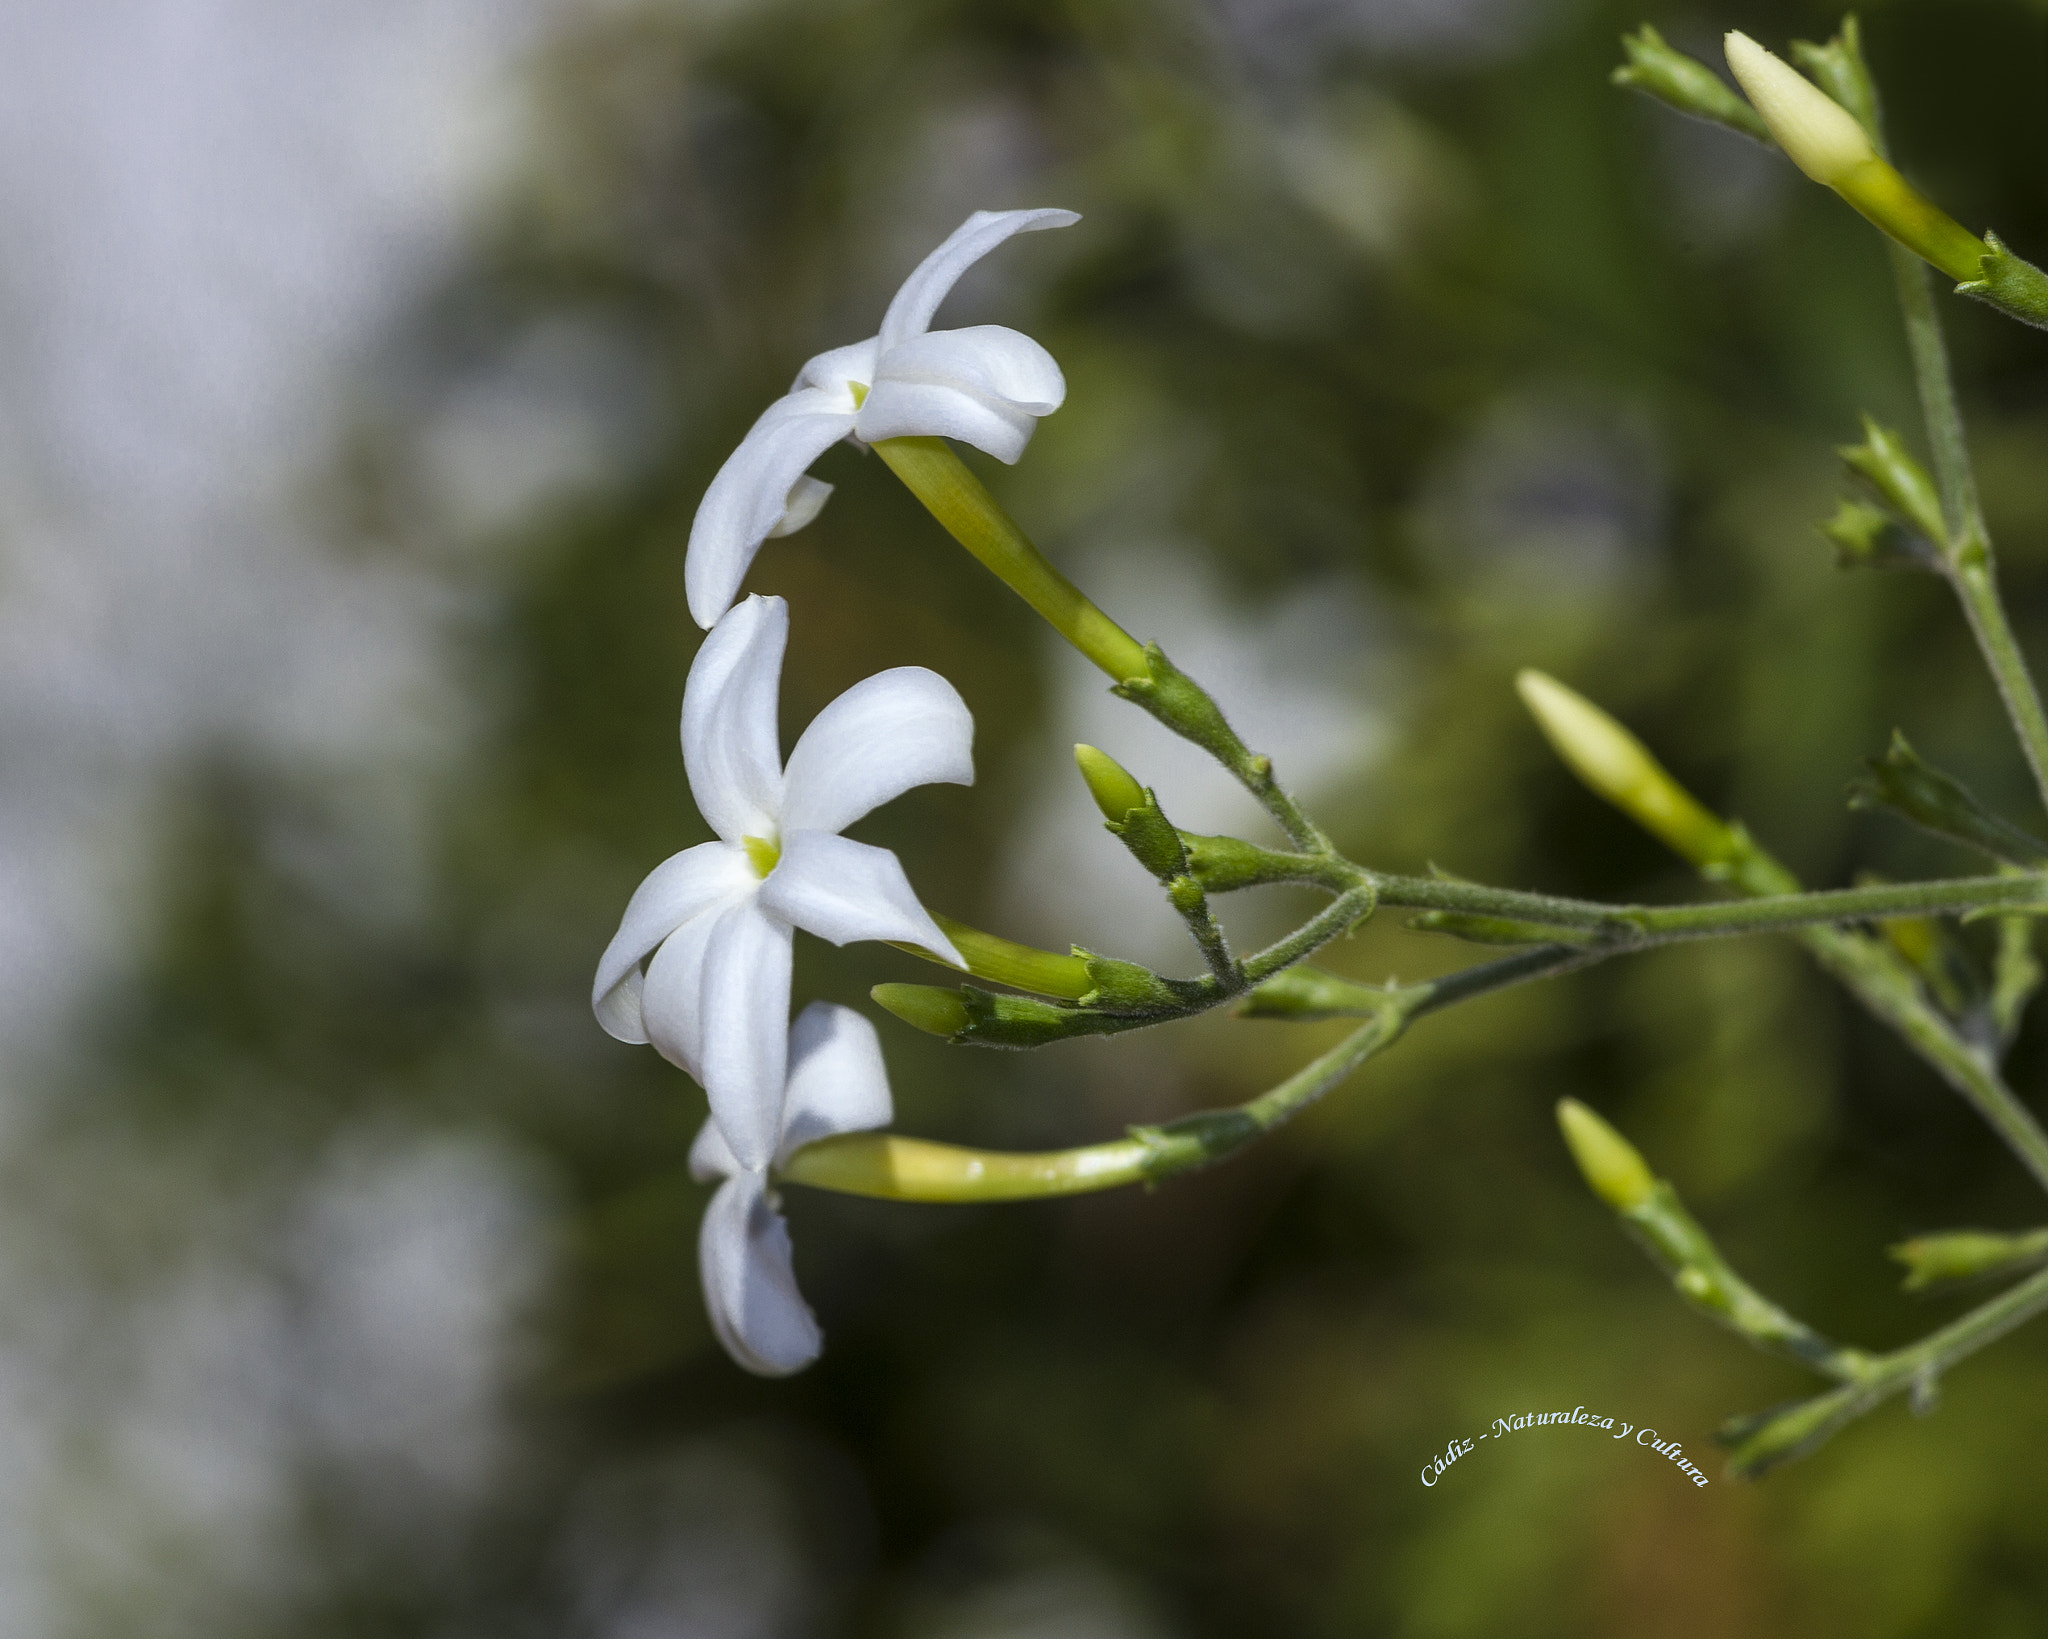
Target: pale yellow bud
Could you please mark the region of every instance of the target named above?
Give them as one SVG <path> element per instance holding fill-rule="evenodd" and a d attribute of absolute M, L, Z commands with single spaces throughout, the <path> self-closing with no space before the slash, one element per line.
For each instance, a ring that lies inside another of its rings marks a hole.
<path fill-rule="evenodd" d="M 1734 838 L 1728 827 L 1698 803 L 1624 727 L 1585 698 L 1541 672 L 1526 669 L 1517 676 L 1517 690 L 1553 748 L 1581 780 L 1693 863 L 1705 865 L 1724 861 L 1733 850 Z"/>
<path fill-rule="evenodd" d="M 1592 1190 L 1615 1211 L 1627 1212 L 1652 1199 L 1656 1180 L 1641 1156 L 1613 1127 L 1580 1102 L 1567 1098 L 1559 1101 L 1556 1112 L 1560 1128 L 1579 1169 Z"/>
<path fill-rule="evenodd" d="M 1788 64 L 1740 32 L 1730 31 L 1725 38 L 1726 59 L 1740 86 L 1785 153 L 1809 178 L 1828 186 L 1840 186 L 1858 166 L 1879 158 L 1868 134 L 1854 116 Z"/>

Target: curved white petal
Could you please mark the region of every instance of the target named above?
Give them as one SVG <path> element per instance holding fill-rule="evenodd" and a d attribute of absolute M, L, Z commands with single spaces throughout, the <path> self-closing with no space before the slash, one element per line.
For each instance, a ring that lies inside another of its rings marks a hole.
<path fill-rule="evenodd" d="M 700 1183 L 716 1178 L 732 1178 L 745 1171 L 733 1154 L 715 1120 L 707 1120 L 700 1129 L 689 1152 L 688 1163 L 691 1176 Z"/>
<path fill-rule="evenodd" d="M 804 365 L 792 387 L 792 393 L 808 389 L 816 389 L 840 396 L 832 401 L 849 413 L 854 407 L 854 399 L 850 389 L 850 383 L 870 384 L 875 376 L 878 338 L 870 338 L 864 341 L 833 349 L 815 356 Z"/>
<path fill-rule="evenodd" d="M 888 1125 L 893 1116 L 892 1099 L 879 1039 L 872 1022 L 850 1008 L 816 1001 L 800 1012 L 790 1032 L 790 1058 L 779 1161 L 804 1145 L 835 1134 L 869 1130 Z"/>
<path fill-rule="evenodd" d="M 954 384 L 883 378 L 864 402 L 856 426 L 857 436 L 869 443 L 904 436 L 938 436 L 969 443 L 1008 465 L 1016 463 L 1027 446 L 1037 423 L 1034 414 L 1004 401 Z"/>
<path fill-rule="evenodd" d="M 963 968 L 967 964 L 919 903 L 895 855 L 890 851 L 820 831 L 784 832 L 781 859 L 760 888 L 762 908 L 806 931 L 840 945 L 859 940 L 891 941 L 916 944 Z"/>
<path fill-rule="evenodd" d="M 643 1020 L 639 964 L 680 926 L 712 908 L 725 898 L 751 887 L 756 879 L 745 852 L 721 842 L 709 842 L 683 851 L 662 862 L 637 888 L 626 907 L 618 930 L 599 961 L 593 989 L 592 1005 L 603 1028 L 620 1041 L 644 1044 L 648 1039 Z"/>
<path fill-rule="evenodd" d="M 1071 225 L 1080 219 L 1077 213 L 1057 208 L 998 212 L 976 211 L 921 263 L 902 284 L 885 313 L 876 341 L 884 354 L 910 335 L 926 330 L 942 300 L 969 267 L 1016 233 Z"/>
<path fill-rule="evenodd" d="M 806 470 L 824 450 L 853 429 L 851 396 L 809 388 L 778 399 L 760 417 L 714 476 L 693 519 L 684 567 L 689 611 L 700 626 L 710 628 L 729 608 L 762 541 L 786 522 Z"/>
<path fill-rule="evenodd" d="M 660 1054 L 702 1084 L 703 988 L 704 958 L 713 931 L 731 904 L 712 909 L 682 925 L 663 942 L 647 965 L 641 996 L 642 1023 L 648 1039 Z"/>
<path fill-rule="evenodd" d="M 718 1339 L 738 1364 L 759 1375 L 786 1376 L 809 1364 L 822 1350 L 822 1332 L 796 1286 L 788 1228 L 768 1194 L 765 1177 L 756 1170 L 730 1178 L 713 1196 L 700 1229 L 699 1259 L 708 1315 Z"/>
<path fill-rule="evenodd" d="M 922 667 L 901 667 L 871 676 L 841 694 L 819 713 L 801 735 L 785 766 L 782 824 L 786 831 L 839 832 L 874 808 L 919 785 L 935 783 L 973 784 L 973 717 L 956 690 L 942 676 Z"/>
<path fill-rule="evenodd" d="M 1037 416 L 1049 415 L 1062 404 L 1066 390 L 1063 374 L 1050 353 L 1031 337 L 1007 327 L 991 325 L 923 333 L 909 338 L 878 361 L 876 383 L 899 380 L 958 386 Z"/>
<path fill-rule="evenodd" d="M 798 478 L 790 490 L 782 518 L 768 533 L 768 538 L 782 538 L 801 530 L 816 518 L 836 486 L 807 475 Z"/>
<path fill-rule="evenodd" d="M 772 1159 L 779 1139 L 786 1077 L 793 934 L 788 921 L 768 912 L 760 895 L 749 895 L 718 914 L 703 955 L 700 1078 L 715 1118 L 736 1159 L 746 1168 L 766 1167 Z"/>
<path fill-rule="evenodd" d="M 788 628 L 787 606 L 781 598 L 752 596 L 727 611 L 700 647 L 687 679 L 681 718 L 682 749 L 690 789 L 704 818 L 724 841 L 737 845 L 747 836 L 772 838 L 779 823 L 783 786 L 777 719 L 780 675 Z"/>

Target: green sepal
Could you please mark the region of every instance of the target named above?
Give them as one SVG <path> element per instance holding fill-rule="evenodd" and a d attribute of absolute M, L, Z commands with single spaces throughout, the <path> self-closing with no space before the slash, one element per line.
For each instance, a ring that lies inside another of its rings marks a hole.
<path fill-rule="evenodd" d="M 1852 784 L 1849 803 L 1855 808 L 1885 807 L 1924 829 L 2026 870 L 2048 866 L 2048 846 L 1985 808 L 1961 783 L 1921 759 L 1901 733 L 1896 732 L 1884 757 L 1866 759 L 1867 777 Z"/>
<path fill-rule="evenodd" d="M 1112 686 L 1112 692 L 1142 707 L 1173 731 L 1207 751 L 1234 772 L 1266 761 L 1251 755 L 1207 691 L 1172 664 L 1156 642 L 1144 645 L 1149 676 L 1128 678 Z M 1262 772 L 1270 780 L 1270 764 Z"/>
<path fill-rule="evenodd" d="M 1834 516 L 1817 528 L 1836 548 L 1836 566 L 1843 569 L 1890 569 L 1911 568 L 1938 572 L 1941 564 L 1932 545 L 1886 509 L 1843 498 Z"/>
<path fill-rule="evenodd" d="M 1398 1005 L 1399 992 L 1350 981 L 1307 963 L 1298 963 L 1258 985 L 1238 1001 L 1233 1010 L 1235 1016 L 1247 1018 L 1279 1018 L 1301 1022 L 1338 1017 L 1371 1017 Z"/>
<path fill-rule="evenodd" d="M 1168 881 L 1186 874 L 1188 867 L 1178 831 L 1164 815 L 1152 791 L 1146 789 L 1142 806 L 1129 809 L 1120 822 L 1105 822 L 1106 829 L 1119 838 L 1144 868 L 1162 881 Z"/>
<path fill-rule="evenodd" d="M 1133 1018 L 1082 1007 L 1064 1007 L 1032 997 L 991 992 L 963 984 L 957 993 L 966 1013 L 966 1024 L 948 1039 L 954 1044 L 1025 1050 L 1083 1036 L 1115 1033 L 1133 1027 Z"/>
<path fill-rule="evenodd" d="M 1205 991 L 1201 983 L 1169 979 L 1141 965 L 1120 959 L 1097 955 L 1075 947 L 1086 961 L 1092 988 L 1081 1000 L 1083 1008 L 1128 1014 L 1182 1012 Z"/>
<path fill-rule="evenodd" d="M 1179 834 L 1191 875 L 1208 893 L 1221 893 L 1268 884 L 1320 880 L 1307 856 L 1264 848 L 1234 837 L 1201 835 L 1183 832 Z"/>
<path fill-rule="evenodd" d="M 2048 1228 L 2017 1234 L 1976 1231 L 1954 1231 L 1916 1237 L 1888 1248 L 1888 1254 L 1907 1269 L 1903 1290 L 1916 1293 L 1967 1282 L 1991 1279 L 2024 1272 L 2048 1262 Z"/>
<path fill-rule="evenodd" d="M 1434 910 L 1419 913 L 1409 918 L 1405 925 L 1415 931 L 1444 934 L 1472 943 L 1491 946 L 1521 946 L 1539 944 L 1589 944 L 1598 936 L 1591 930 L 1567 929 L 1497 917 L 1483 916 L 1451 911 Z"/>
<path fill-rule="evenodd" d="M 1980 260 L 1980 277 L 1957 284 L 1956 293 L 1978 299 L 2028 326 L 2048 329 L 2048 273 L 2010 252 L 1996 234 L 1987 230 L 1983 237 L 1990 249 Z"/>
<path fill-rule="evenodd" d="M 1941 543 L 1946 536 L 1938 490 L 1924 467 L 1914 458 L 1898 434 L 1866 415 L 1862 418 L 1865 437 L 1862 444 L 1838 447 L 1837 454 L 1849 468 L 1867 482 L 1899 518 L 1931 543 Z"/>
<path fill-rule="evenodd" d="M 1623 35 L 1621 43 L 1629 61 L 1611 71 L 1611 83 L 1655 97 L 1683 114 L 1720 124 L 1768 146 L 1774 144 L 1767 126 L 1751 106 L 1704 63 L 1667 45 L 1657 30 L 1645 23 L 1634 35 Z"/>
<path fill-rule="evenodd" d="M 1213 1163 L 1265 1132 L 1267 1126 L 1241 1107 L 1200 1112 L 1164 1124 L 1128 1127 L 1129 1135 L 1147 1147 L 1147 1176 L 1156 1179 Z"/>
<path fill-rule="evenodd" d="M 1717 1443 L 1733 1447 L 1727 1465 L 1732 1475 L 1753 1479 L 1782 1464 L 1808 1454 L 1867 1408 L 1868 1392 L 1853 1383 L 1811 1399 L 1783 1403 L 1762 1412 L 1729 1419 L 1713 1435 Z"/>

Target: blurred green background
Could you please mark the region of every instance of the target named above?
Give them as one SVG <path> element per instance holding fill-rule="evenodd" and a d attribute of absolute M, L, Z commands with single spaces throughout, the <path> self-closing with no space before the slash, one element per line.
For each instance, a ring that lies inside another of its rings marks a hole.
<path fill-rule="evenodd" d="M 1299 1124 L 1228 1167 L 1148 1193 L 998 1210 L 905 1207 L 790 1192 L 799 1273 L 829 1346 L 796 1380 L 748 1379 L 710 1339 L 695 1281 L 697 1089 L 589 1017 L 589 976 L 630 890 L 659 859 L 702 838 L 676 749 L 680 688 L 699 635 L 683 611 L 681 552 L 697 497 L 751 420 L 813 352 L 866 335 L 905 271 L 971 209 L 1060 204 L 1085 221 L 1008 245 L 962 284 L 940 321 L 1022 327 L 1062 361 L 1070 397 L 997 491 L 1110 612 L 1208 681 L 1354 858 L 1601 898 L 1691 898 L 1699 886 L 1554 764 L 1511 693 L 1516 668 L 1540 665 L 1620 713 L 1690 783 L 1816 884 L 1967 868 L 1963 856 L 1844 804 L 1846 782 L 1895 727 L 2023 823 L 2041 821 L 1960 617 L 1932 580 L 1838 573 L 1819 535 L 1860 410 L 1919 432 L 1881 249 L 1864 224 L 1773 156 L 1607 86 L 1619 35 L 1645 14 L 1598 0 L 617 0 L 530 15 L 459 128 L 403 126 L 431 164 L 489 136 L 500 162 L 301 382 L 325 417 L 286 460 L 214 464 L 222 496 L 263 487 L 283 545 L 167 561 L 146 509 L 111 516 L 149 572 L 95 557 L 65 572 L 130 598 L 58 687 L 41 649 L 17 651 L 9 758 L 12 897 L 40 904 L 41 849 L 83 848 L 94 956 L 42 1001 L 45 933 L 8 946 L 34 1023 L 11 1036 L 0 1178 L 0 1633 L 1154 1639 L 1158 1635 L 2031 1634 L 2048 1606 L 2048 1335 L 2025 1331 L 1958 1369 L 1935 1416 L 1890 1407 L 1759 1486 L 1720 1479 L 1711 1429 L 1811 1386 L 1685 1312 L 1576 1180 L 1549 1113 L 1569 1093 L 1617 1120 L 1761 1286 L 1827 1332 L 1890 1347 L 1960 1309 L 1900 1297 L 1884 1245 L 1927 1228 L 2037 1222 L 2025 1177 L 1948 1092 L 1779 940 L 1682 946 L 1438 1016 Z M 1192 829 L 1259 823 L 947 541 L 878 463 L 841 446 L 817 470 L 839 488 L 817 524 L 764 550 L 748 586 L 791 600 L 785 738 L 858 677 L 915 662 L 953 679 L 977 714 L 979 784 L 914 792 L 857 832 L 899 851 L 928 905 L 1016 936 L 1191 966 L 1066 761 L 1075 738 L 1106 744 Z M 1323 1029 L 1223 1021 L 1018 1057 L 950 1049 L 881 1018 L 904 1130 L 1012 1148 L 1068 1144 L 1258 1091 L 1329 1040 Z M 2048 8 L 1899 0 L 1864 15 L 1902 164 L 1966 223 L 2048 250 Z M 2020 635 L 2048 656 L 2048 339 L 1943 300 Z M 78 56 L 148 54 L 172 94 L 206 52 L 251 54 L 210 96 L 271 106 L 285 138 L 236 162 L 292 164 L 293 76 L 397 22 L 288 39 L 254 7 L 209 35 L 168 5 L 105 8 Z M 1500 1415 L 1580 1405 L 1679 1437 L 1715 1483 L 1698 1490 L 1653 1453 L 1564 1429 L 1482 1446 L 1428 1490 L 1420 1466 Z M 12 502 L 0 603 L 25 641 L 64 541 L 23 517 L 93 521 L 91 464 L 40 515 Z M 1647 16 L 1696 53 L 1736 26 L 1773 46 L 1833 31 L 1830 10 L 1750 4 Z M 907 956 L 801 943 L 796 994 L 866 1004 L 871 983 L 933 977 Z M 1385 916 L 1330 964 L 1377 982 L 1471 959 Z M 362 206 L 340 183 L 308 189 L 238 247 L 167 206 L 203 260 Z M 237 677 L 288 725 L 235 705 L 174 736 L 150 711 Z M 38 377 L 16 408 L 46 474 L 68 399 Z M 95 445 L 106 472 L 146 469 L 194 409 L 181 388 L 150 443 Z M 9 324 L 62 365 L 62 305 L 8 297 Z M 386 65 L 423 107 L 449 83 L 410 34 Z M 240 307 L 180 342 L 211 366 L 253 319 Z M 84 767 L 135 766 L 120 826 Z M 148 337 L 153 262 L 115 260 Z M 341 145 L 382 141 L 376 100 L 352 102 Z M 1227 903 L 1232 927 L 1256 933 L 1296 906 Z M 2038 1024 L 2014 1060 L 2028 1097 L 2045 1070 Z M 58 200 L 124 197 L 117 166 Z M 317 565 L 278 593 L 250 563 Z"/>

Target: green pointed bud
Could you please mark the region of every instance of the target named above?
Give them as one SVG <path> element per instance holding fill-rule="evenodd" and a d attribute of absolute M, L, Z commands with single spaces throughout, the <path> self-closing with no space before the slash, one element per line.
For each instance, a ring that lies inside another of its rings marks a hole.
<path fill-rule="evenodd" d="M 1998 1277 L 2022 1272 L 2048 1261 L 2048 1228 L 2020 1234 L 2006 1234 L 1976 1231 L 1955 1231 L 1917 1237 L 1888 1248 L 1889 1254 L 1907 1268 L 1903 1289 L 1915 1293 L 1947 1284 Z"/>
<path fill-rule="evenodd" d="M 1133 809 L 1144 807 L 1148 801 L 1145 789 L 1111 757 L 1097 748 L 1086 744 L 1076 744 L 1074 748 L 1075 761 L 1094 800 L 1107 821 L 1120 824 Z"/>
<path fill-rule="evenodd" d="M 1819 526 L 1820 531 L 1836 548 L 1836 567 L 1844 569 L 1868 568 L 1877 569 L 1913 568 L 1935 571 L 1941 567 L 1931 545 L 1907 528 L 1890 511 L 1861 502 L 1842 499 L 1833 517 Z"/>
<path fill-rule="evenodd" d="M 1727 1464 L 1730 1474 L 1753 1480 L 1773 1468 L 1811 1452 L 1866 1408 L 1861 1403 L 1864 1392 L 1859 1385 L 1852 1383 L 1812 1399 L 1743 1418 L 1732 1419 L 1715 1432 L 1716 1442 L 1734 1447 Z"/>
<path fill-rule="evenodd" d="M 926 1033 L 950 1039 L 966 1029 L 970 1022 L 968 1011 L 958 991 L 940 987 L 899 983 L 885 983 L 873 987 L 870 992 L 871 999 L 902 1021 Z"/>
<path fill-rule="evenodd" d="M 1984 302 L 2027 325 L 2048 330 L 2048 273 L 2012 253 L 1994 233 L 1985 233 L 1987 250 L 1977 268 L 1962 276 L 1963 282 L 1958 285 L 1958 292 Z"/>
<path fill-rule="evenodd" d="M 1837 453 L 1849 468 L 1867 481 L 1895 514 L 1934 544 L 1946 540 L 1938 491 L 1926 470 L 1908 451 L 1899 435 L 1867 415 L 1863 416 L 1864 442 L 1858 445 L 1838 447 Z"/>
<path fill-rule="evenodd" d="M 1697 802 L 1624 727 L 1580 695 L 1539 671 L 1525 669 L 1517 676 L 1517 689 L 1552 747 L 1583 782 L 1696 865 L 1716 865 L 1735 858 L 1739 852 L 1738 840 L 1731 829 Z"/>
<path fill-rule="evenodd" d="M 1556 1113 L 1560 1129 L 1586 1182 L 1598 1196 L 1617 1212 L 1627 1213 L 1651 1201 L 1657 1182 L 1641 1156 L 1615 1129 L 1585 1105 L 1567 1097 L 1557 1102 Z"/>
<path fill-rule="evenodd" d="M 1887 234 L 1954 279 L 1976 280 L 1989 247 L 1924 197 L 1877 152 L 1871 134 L 1856 116 L 1799 72 L 1743 34 L 1730 31 L 1725 42 L 1728 63 L 1746 95 L 1788 157 L 1810 178 L 1830 187 Z"/>
<path fill-rule="evenodd" d="M 2004 862 L 2027 869 L 2048 868 L 2048 847 L 2019 827 L 1988 811 L 1963 784 L 1922 759 L 1897 731 L 1884 758 L 1866 759 L 1867 776 L 1851 786 L 1850 803 L 1853 808 L 1886 807 L 1927 831 L 1972 848 Z"/>
<path fill-rule="evenodd" d="M 1769 130 L 1757 113 L 1706 64 L 1667 45 L 1656 29 L 1645 23 L 1634 36 L 1624 35 L 1621 42 L 1629 62 L 1614 69 L 1610 77 L 1613 84 L 1646 93 L 1684 114 L 1721 124 L 1762 143 L 1772 142 Z"/>
<path fill-rule="evenodd" d="M 878 440 L 872 447 L 950 535 L 1011 588 L 1073 646 L 1117 682 L 1149 677 L 1145 650 L 1050 563 L 942 437 L 911 436 Z"/>

